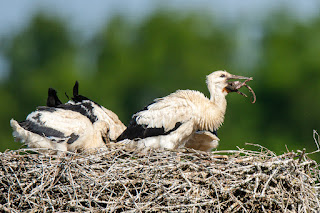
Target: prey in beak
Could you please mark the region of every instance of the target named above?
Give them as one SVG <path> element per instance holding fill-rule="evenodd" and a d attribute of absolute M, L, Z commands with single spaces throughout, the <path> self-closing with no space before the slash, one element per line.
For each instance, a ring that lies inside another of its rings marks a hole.
<path fill-rule="evenodd" d="M 247 87 L 252 94 L 253 98 L 252 103 L 255 103 L 256 101 L 256 96 L 252 88 L 246 84 L 248 82 L 254 79 L 251 77 L 246 77 L 233 75 L 226 80 L 229 80 L 237 79 L 241 80 L 245 80 L 244 82 L 238 81 L 229 81 L 227 87 L 225 88 L 229 91 L 227 92 L 235 92 L 243 96 L 247 97 L 247 95 L 239 91 L 239 89 L 243 87 Z"/>

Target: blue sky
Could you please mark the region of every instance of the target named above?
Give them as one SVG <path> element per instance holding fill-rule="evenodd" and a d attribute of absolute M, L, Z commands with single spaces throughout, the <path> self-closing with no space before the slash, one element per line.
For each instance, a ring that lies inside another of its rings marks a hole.
<path fill-rule="evenodd" d="M 0 37 L 19 30 L 28 23 L 33 14 L 40 10 L 45 11 L 50 14 L 66 18 L 74 29 L 79 30 L 85 35 L 89 36 L 103 24 L 113 15 L 117 13 L 122 13 L 134 19 L 141 19 L 157 8 L 173 8 L 181 10 L 205 10 L 214 14 L 219 20 L 226 21 L 233 21 L 242 18 L 249 20 L 260 20 L 269 14 L 270 11 L 284 7 L 292 11 L 299 17 L 307 17 L 319 13 L 320 4 L 318 0 L 170 0 L 132 0 L 128 1 L 118 0 L 94 0 L 90 1 L 76 0 L 31 0 L 0 0 Z"/>

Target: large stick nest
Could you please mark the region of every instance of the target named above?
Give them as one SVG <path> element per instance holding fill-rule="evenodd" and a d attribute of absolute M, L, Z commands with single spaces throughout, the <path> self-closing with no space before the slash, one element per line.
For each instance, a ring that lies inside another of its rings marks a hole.
<path fill-rule="evenodd" d="M 192 211 L 237 212 L 320 212 L 320 178 L 319 165 L 314 161 L 308 158 L 304 152 L 289 152 L 279 156 L 265 148 L 258 146 L 257 152 L 243 149 L 227 151 L 216 151 L 209 153 L 191 150 L 167 151 L 151 150 L 146 152 L 130 151 L 118 146 L 110 146 L 105 149 L 92 153 L 72 153 L 68 152 L 57 155 L 41 154 L 40 150 L 34 150 L 22 149 L 0 153 L 1 170 L 0 193 L 0 211 L 16 212 L 29 210 L 33 212 L 46 211 L 54 212 L 91 211 L 131 211 L 135 212 L 154 211 L 171 211 L 188 212 Z"/>

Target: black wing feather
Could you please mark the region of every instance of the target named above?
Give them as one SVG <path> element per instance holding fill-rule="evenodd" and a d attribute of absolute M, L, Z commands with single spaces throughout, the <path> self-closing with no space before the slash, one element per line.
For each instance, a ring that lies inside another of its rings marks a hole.
<path fill-rule="evenodd" d="M 29 120 L 24 120 L 26 121 L 19 122 L 19 125 L 26 130 L 32 132 L 41 136 L 52 137 L 63 138 L 67 137 L 62 132 L 52 128 L 44 126 L 42 126 L 36 123 Z"/>
<path fill-rule="evenodd" d="M 137 124 L 136 119 L 136 117 L 133 117 L 133 118 L 130 122 L 127 128 L 117 139 L 117 141 L 120 141 L 126 139 L 134 140 L 135 139 L 143 139 L 149 137 L 157 136 L 162 135 L 167 135 L 174 131 L 180 127 L 182 123 L 180 122 L 176 123 L 174 128 L 168 131 L 164 131 L 166 130 L 162 127 L 160 128 L 148 128 L 146 127 L 148 126 L 144 125 Z"/>
<path fill-rule="evenodd" d="M 26 121 L 19 122 L 19 125 L 26 130 L 39 135 L 43 137 L 47 137 L 51 139 L 49 140 L 55 141 L 59 143 L 63 142 L 67 139 L 68 139 L 66 143 L 71 144 L 77 140 L 80 136 L 73 133 L 71 135 L 67 136 L 62 132 L 58 130 L 48 127 L 42 125 L 35 122 L 28 120 L 24 120 Z"/>
<path fill-rule="evenodd" d="M 100 107 L 101 107 L 101 105 L 90 99 L 84 96 L 80 95 L 79 94 L 79 85 L 78 81 L 76 81 L 74 86 L 73 89 L 73 97 L 71 99 L 76 103 L 82 102 L 83 101 L 88 100 L 94 103 Z"/>
<path fill-rule="evenodd" d="M 65 110 L 69 110 L 73 111 L 78 112 L 83 115 L 87 117 L 91 122 L 92 123 L 96 122 L 98 120 L 97 116 L 94 115 L 93 110 L 94 108 L 90 102 L 84 102 L 86 103 L 76 104 L 62 104 L 56 107 L 56 108 L 60 108 Z"/>
<path fill-rule="evenodd" d="M 62 104 L 62 103 L 58 97 L 57 95 L 57 91 L 55 89 L 51 88 L 49 88 L 48 91 L 48 96 L 46 105 L 49 107 L 55 107 L 61 104 Z"/>

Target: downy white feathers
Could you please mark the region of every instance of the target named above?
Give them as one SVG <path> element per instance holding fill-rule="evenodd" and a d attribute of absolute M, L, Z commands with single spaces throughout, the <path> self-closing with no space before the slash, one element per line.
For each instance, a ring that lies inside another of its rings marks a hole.
<path fill-rule="evenodd" d="M 162 148 L 175 149 L 184 146 L 201 150 L 209 151 L 213 148 L 217 147 L 219 140 L 216 135 L 216 130 L 223 124 L 227 103 L 225 96 L 231 91 L 228 88 L 228 80 L 233 79 L 249 79 L 245 77 L 233 75 L 225 71 L 216 71 L 207 76 L 207 84 L 210 95 L 210 99 L 200 92 L 191 90 L 179 90 L 165 97 L 156 99 L 155 98 L 154 102 L 132 116 L 132 119 L 127 128 L 119 137 L 116 141 L 122 141 L 126 143 L 130 143 L 139 148 Z"/>

